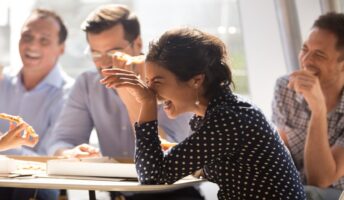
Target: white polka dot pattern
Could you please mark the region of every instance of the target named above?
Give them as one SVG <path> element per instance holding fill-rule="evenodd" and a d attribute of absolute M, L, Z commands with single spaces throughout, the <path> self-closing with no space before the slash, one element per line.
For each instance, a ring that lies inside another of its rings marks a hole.
<path fill-rule="evenodd" d="M 194 172 L 199 169 L 203 169 L 207 179 L 219 185 L 220 189 L 218 195 L 219 200 L 232 199 L 264 199 L 268 200 L 279 199 L 305 199 L 305 194 L 296 169 L 289 154 L 275 130 L 267 121 L 262 113 L 255 107 L 234 95 L 229 90 L 224 90 L 225 94 L 211 100 L 209 104 L 204 118 L 194 117 L 190 123 L 194 133 L 176 146 L 164 153 L 161 149 L 157 131 L 157 121 L 140 124 L 135 124 L 136 134 L 136 151 L 135 160 L 140 182 L 144 184 L 170 184 Z"/>

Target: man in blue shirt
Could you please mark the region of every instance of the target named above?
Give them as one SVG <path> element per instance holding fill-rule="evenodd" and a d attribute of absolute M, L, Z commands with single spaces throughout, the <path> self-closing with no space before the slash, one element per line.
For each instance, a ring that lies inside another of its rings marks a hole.
<path fill-rule="evenodd" d="M 35 9 L 26 21 L 21 31 L 21 35 L 19 43 L 19 50 L 23 65 L 19 73 L 13 74 L 5 73 L 0 81 L 0 112 L 20 116 L 35 129 L 40 138 L 38 144 L 34 147 L 25 146 L 18 148 L 0 152 L 2 154 L 31 155 L 45 155 L 47 152 L 47 141 L 49 138 L 50 132 L 58 116 L 68 92 L 74 81 L 66 75 L 58 65 L 58 60 L 64 51 L 64 43 L 67 36 L 67 31 L 65 26 L 60 17 L 55 13 L 51 11 L 43 9 Z M 38 193 L 38 199 L 56 199 L 58 193 L 54 192 L 48 196 L 43 196 L 47 194 L 41 190 Z M 9 128 L 9 122 L 2 120 L 0 122 L 0 132 L 5 133 Z M 24 199 L 29 197 L 15 196 L 22 193 L 8 194 L 10 199 Z M 2 194 L 0 199 L 7 199 Z"/>
<path fill-rule="evenodd" d="M 37 9 L 31 15 L 23 26 L 19 43 L 19 50 L 23 65 L 19 73 L 15 74 L 5 73 L 0 81 L 0 112 L 20 116 L 29 124 L 33 127 L 40 137 L 40 141 L 34 148 L 26 147 L 19 148 L 3 152 L 0 154 L 9 154 L 32 155 L 38 154 L 42 155 L 46 155 L 46 149 L 45 142 L 55 122 L 65 100 L 69 89 L 72 87 L 73 80 L 64 73 L 58 65 L 58 59 L 64 50 L 64 44 L 67 34 L 66 27 L 58 16 L 50 11 Z M 7 131 L 9 127 L 8 122 L 2 120 L 0 123 L 0 131 L 3 133 Z"/>
<path fill-rule="evenodd" d="M 142 51 L 142 41 L 140 35 L 140 26 L 137 17 L 125 7 L 120 5 L 106 5 L 97 9 L 89 15 L 83 24 L 82 27 L 86 34 L 90 49 L 90 53 L 96 66 L 97 70 L 89 71 L 84 73 L 79 76 L 64 107 L 53 132 L 54 137 L 50 146 L 50 154 L 61 155 L 76 157 L 86 157 L 99 156 L 101 151 L 102 156 L 129 157 L 133 158 L 135 149 L 134 140 L 133 122 L 137 120 L 139 110 L 139 106 L 136 101 L 126 90 L 106 88 L 99 82 L 102 78 L 100 71 L 105 68 L 110 68 L 114 65 L 124 67 L 129 67 L 127 63 L 120 62 L 117 58 L 112 55 L 116 52 L 120 52 L 134 56 L 140 55 Z M 190 132 L 188 123 L 191 115 L 185 115 L 174 120 L 168 119 L 161 107 L 159 114 L 160 129 L 165 133 L 167 139 L 177 142 L 188 136 L 179 134 Z M 87 144 L 93 127 L 98 134 L 100 152 L 95 148 Z M 134 71 L 143 76 L 143 60 L 140 64 L 130 65 Z M 202 199 L 196 190 L 191 190 L 191 198 L 185 199 Z M 180 192 L 178 196 L 171 197 L 175 199 L 182 199 L 187 196 L 187 192 Z M 154 199 L 151 195 L 149 199 Z"/>

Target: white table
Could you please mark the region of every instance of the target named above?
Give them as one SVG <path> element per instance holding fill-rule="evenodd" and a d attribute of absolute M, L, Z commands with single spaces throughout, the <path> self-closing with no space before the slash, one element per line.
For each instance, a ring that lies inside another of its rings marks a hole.
<path fill-rule="evenodd" d="M 192 186 L 199 184 L 205 180 L 191 178 L 187 178 L 180 180 L 173 184 L 169 185 L 142 185 L 136 180 L 132 180 L 109 178 L 102 178 L 80 177 L 68 177 L 64 176 L 54 177 L 35 177 L 30 176 L 26 177 L 17 177 L 13 178 L 3 177 L 0 178 L 0 186 L 3 187 L 28 188 L 53 189 L 62 189 L 85 190 L 89 190 L 89 196 L 91 200 L 96 200 L 95 190 L 106 191 L 133 192 L 143 192 L 166 191 L 178 189 L 185 187 Z"/>

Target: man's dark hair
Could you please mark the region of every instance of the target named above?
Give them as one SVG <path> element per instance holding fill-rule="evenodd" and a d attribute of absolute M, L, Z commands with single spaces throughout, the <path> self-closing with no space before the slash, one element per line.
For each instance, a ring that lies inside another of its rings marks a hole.
<path fill-rule="evenodd" d="M 60 27 L 59 34 L 59 42 L 60 44 L 64 43 L 67 37 L 68 33 L 67 29 L 63 21 L 59 15 L 53 11 L 48 9 L 38 8 L 36 9 L 34 9 L 31 14 L 30 17 L 36 15 L 40 18 L 44 18 L 45 19 L 50 17 L 54 19 L 58 23 Z"/>
<path fill-rule="evenodd" d="M 342 13 L 329 12 L 329 13 L 320 16 L 314 23 L 312 27 L 313 28 L 318 28 L 326 30 L 334 34 L 337 38 L 337 40 L 336 49 L 343 52 L 343 56 L 339 59 L 343 60 L 344 58 L 344 14 Z"/>
<path fill-rule="evenodd" d="M 82 24 L 81 29 L 87 33 L 93 33 L 97 34 L 110 29 L 116 25 L 122 24 L 125 34 L 125 39 L 130 42 L 136 39 L 140 34 L 140 25 L 137 16 L 133 13 L 124 5 L 111 4 L 109 5 L 104 5 L 98 8 L 90 14 Z"/>

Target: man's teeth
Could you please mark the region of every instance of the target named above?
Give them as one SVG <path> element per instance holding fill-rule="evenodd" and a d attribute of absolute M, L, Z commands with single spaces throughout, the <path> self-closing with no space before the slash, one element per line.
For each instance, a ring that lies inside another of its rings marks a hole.
<path fill-rule="evenodd" d="M 39 58 L 40 56 L 40 54 L 35 52 L 26 52 L 26 55 L 33 58 Z"/>

